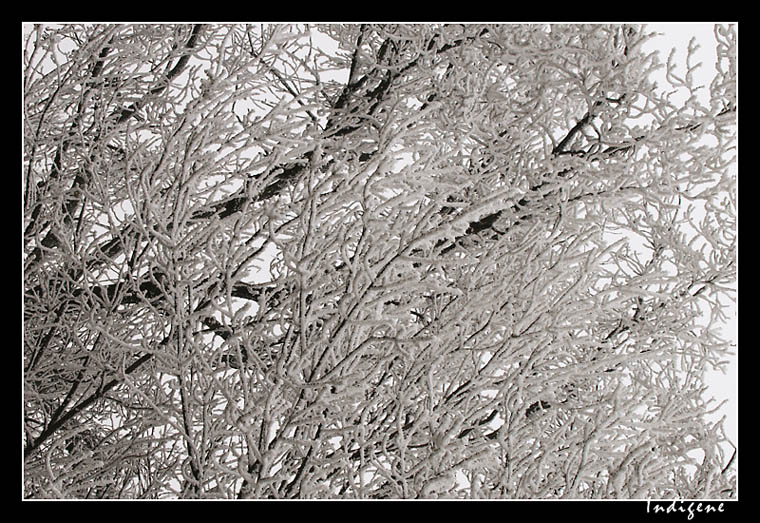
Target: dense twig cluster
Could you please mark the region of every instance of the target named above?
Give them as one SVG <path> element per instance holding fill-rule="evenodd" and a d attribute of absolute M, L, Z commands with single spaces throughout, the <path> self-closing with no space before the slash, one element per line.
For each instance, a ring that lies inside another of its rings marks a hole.
<path fill-rule="evenodd" d="M 736 486 L 719 424 L 709 422 L 704 370 L 720 364 L 731 346 L 718 337 L 720 320 L 735 279 L 735 181 L 730 169 L 735 117 L 735 35 L 731 28 L 716 27 L 720 62 L 711 107 L 674 105 L 649 80 L 658 58 L 640 51 L 646 36 L 640 27 L 608 25 L 354 25 L 335 26 L 167 25 L 30 26 L 24 41 L 24 496 L 78 498 L 348 498 L 499 497 L 507 498 L 728 497 Z"/>

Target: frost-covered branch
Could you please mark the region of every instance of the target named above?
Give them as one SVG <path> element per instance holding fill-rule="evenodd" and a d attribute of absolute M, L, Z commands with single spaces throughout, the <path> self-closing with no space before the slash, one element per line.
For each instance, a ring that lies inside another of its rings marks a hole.
<path fill-rule="evenodd" d="M 658 55 L 644 53 L 645 30 L 630 25 L 366 24 L 335 25 L 31 25 L 24 31 L 24 496 L 71 498 L 637 498 L 727 497 L 736 492 L 731 456 L 704 382 L 705 371 L 722 367 L 735 346 L 720 335 L 736 291 L 735 36 L 731 27 L 716 29 L 719 68 L 705 107 L 696 96 L 679 105 L 653 85 Z M 691 58 L 685 76 L 671 59 L 667 77 L 680 88 L 697 94 Z"/>

